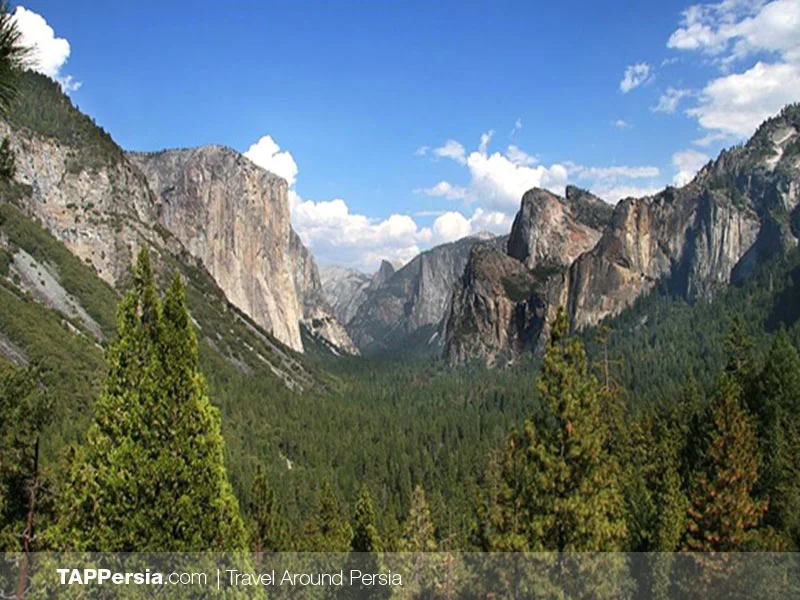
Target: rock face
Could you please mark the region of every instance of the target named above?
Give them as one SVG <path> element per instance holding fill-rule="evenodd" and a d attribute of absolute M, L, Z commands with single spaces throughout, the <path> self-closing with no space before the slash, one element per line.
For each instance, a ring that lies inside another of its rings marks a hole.
<path fill-rule="evenodd" d="M 362 351 L 377 351 L 398 347 L 411 342 L 415 337 L 424 336 L 424 340 L 417 339 L 416 343 L 441 345 L 439 330 L 449 312 L 453 287 L 464 271 L 472 246 L 478 242 L 492 237 L 484 235 L 470 237 L 436 247 L 420 254 L 385 280 L 368 290 L 367 296 L 347 325 L 351 338 Z M 387 267 L 382 277 L 390 274 Z"/>
<path fill-rule="evenodd" d="M 579 255 L 595 246 L 601 235 L 603 229 L 610 220 L 613 208 L 587 191 L 571 186 L 566 189 L 566 198 L 560 197 L 546 190 L 535 188 L 525 193 L 522 199 L 521 207 L 515 218 L 508 244 L 508 254 L 521 262 L 530 269 L 543 268 L 555 268 L 569 266 Z"/>
<path fill-rule="evenodd" d="M 473 248 L 463 275 L 453 293 L 452 307 L 448 316 L 444 354 L 448 363 L 454 365 L 475 357 L 491 365 L 511 362 L 521 351 L 534 349 L 549 329 L 549 317 L 565 297 L 566 274 L 570 265 L 578 256 L 594 247 L 611 217 L 613 208 L 588 192 L 569 186 L 565 199 L 543 189 L 535 188 L 525 193 L 506 246 L 507 252 L 481 244 Z"/>
<path fill-rule="evenodd" d="M 302 313 L 294 282 L 294 262 L 290 252 L 291 232 L 287 185 L 285 181 L 257 166 L 234 150 L 219 145 L 186 150 L 172 150 L 154 153 L 132 153 L 127 156 L 143 173 L 159 201 L 158 222 L 177 237 L 192 255 L 201 261 L 231 302 L 279 340 L 296 351 L 303 351 L 300 330 Z"/>
<path fill-rule="evenodd" d="M 539 189 L 525 194 L 508 242 L 508 257 L 491 256 L 484 251 L 474 253 L 454 294 L 447 330 L 446 356 L 453 365 L 474 356 L 493 364 L 541 343 L 530 336 L 547 334 L 547 322 L 557 306 L 566 306 L 575 328 L 595 325 L 606 317 L 614 316 L 657 285 L 692 302 L 711 299 L 721 287 L 751 275 L 760 263 L 797 245 L 800 230 L 800 105 L 791 105 L 763 124 L 746 145 L 726 151 L 703 168 L 690 183 L 679 189 L 669 187 L 655 196 L 620 201 L 608 220 L 608 211 L 590 194 L 568 187 L 566 200 Z M 503 282 L 512 276 L 523 283 L 521 294 L 510 294 Z"/>
<path fill-rule="evenodd" d="M 473 359 L 480 360 L 491 366 L 509 363 L 520 353 L 536 344 L 545 325 L 547 310 L 546 289 L 538 285 L 531 271 L 520 262 L 488 244 L 476 244 L 472 249 L 464 274 L 456 286 L 447 323 L 447 340 L 444 351 L 447 362 L 454 365 Z"/>
<path fill-rule="evenodd" d="M 16 164 L 16 180 L 31 187 L 31 195 L 22 199 L 24 211 L 34 217 L 75 255 L 94 266 L 97 272 L 106 282 L 114 284 L 125 275 L 134 255 L 143 244 L 151 243 L 160 237 L 145 224 L 156 222 L 157 204 L 142 174 L 118 152 L 99 153 L 97 149 L 87 144 L 40 134 L 23 123 L 0 120 L 0 137 L 8 136 Z"/>
<path fill-rule="evenodd" d="M 291 229 L 290 236 L 290 253 L 294 267 L 294 278 L 296 293 L 302 309 L 302 325 L 306 327 L 310 334 L 320 340 L 334 352 L 355 355 L 359 353 L 343 326 L 336 316 L 325 298 L 318 268 L 312 255 L 304 245 L 297 234 Z"/>
<path fill-rule="evenodd" d="M 330 266 L 322 269 L 320 274 L 324 296 L 341 323 L 348 324 L 353 318 L 357 312 L 359 307 L 364 303 L 371 292 L 379 287 L 393 275 L 395 270 L 392 264 L 383 259 L 377 272 L 371 276 L 356 270 L 337 266 Z"/>
<path fill-rule="evenodd" d="M 606 317 L 615 315 L 662 280 L 670 292 L 694 301 L 711 299 L 720 286 L 749 276 L 759 263 L 796 245 L 800 222 L 798 207 L 800 183 L 800 109 L 796 104 L 764 123 L 746 145 L 722 153 L 717 160 L 706 165 L 690 183 L 680 189 L 668 188 L 655 196 L 623 200 L 616 208 L 612 222 L 595 248 L 577 260 L 569 272 L 569 311 L 577 328 L 592 325 Z"/>

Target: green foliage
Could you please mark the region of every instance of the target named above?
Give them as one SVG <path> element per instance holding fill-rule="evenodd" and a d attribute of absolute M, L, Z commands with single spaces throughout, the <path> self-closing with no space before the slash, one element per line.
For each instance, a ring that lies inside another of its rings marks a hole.
<path fill-rule="evenodd" d="M 22 551 L 25 538 L 30 542 L 29 548 L 36 549 L 35 527 L 40 519 L 41 507 L 49 504 L 43 497 L 43 487 L 39 461 L 39 441 L 51 416 L 52 400 L 41 383 L 37 369 L 31 367 L 23 369 L 0 370 L 0 552 Z M 33 495 L 33 531 L 28 529 L 28 520 L 31 509 L 31 495 Z"/>
<path fill-rule="evenodd" d="M 22 127 L 36 134 L 55 139 L 73 149 L 66 169 L 73 174 L 85 169 L 95 170 L 104 167 L 115 166 L 125 158 L 123 152 L 110 136 L 89 117 L 79 111 L 72 103 L 59 84 L 44 75 L 29 70 L 20 73 L 17 81 L 18 91 L 17 97 L 8 111 L 8 119 L 18 127 Z"/>
<path fill-rule="evenodd" d="M 121 302 L 118 319 L 119 339 L 108 349 L 109 372 L 104 391 L 95 407 L 95 418 L 85 445 L 73 458 L 71 472 L 60 502 L 59 521 L 50 533 L 50 543 L 58 549 L 104 551 L 244 551 L 247 547 L 246 533 L 223 465 L 223 446 L 218 411 L 209 405 L 204 380 L 197 368 L 197 343 L 186 308 L 182 280 L 177 276 L 161 303 L 153 279 L 147 250 L 143 250 L 137 263 L 134 287 Z"/>
<path fill-rule="evenodd" d="M 584 348 L 578 339 L 567 339 L 568 325 L 566 315 L 561 310 L 553 327 L 537 388 L 544 411 L 527 420 L 523 431 L 510 437 L 501 468 L 501 485 L 495 501 L 500 505 L 492 510 L 499 517 L 497 531 L 489 534 L 489 545 L 492 550 L 565 551 L 599 551 L 620 550 L 626 534 L 622 499 L 619 488 L 619 466 L 616 457 L 609 452 L 609 430 L 602 413 L 601 389 L 595 378 L 589 375 Z"/>
<path fill-rule="evenodd" d="M 275 492 L 271 487 L 263 470 L 259 468 L 252 488 L 248 505 L 248 514 L 251 525 L 251 550 L 256 553 L 269 552 L 290 551 L 292 542 L 289 536 L 289 526 L 281 511 Z"/>
<path fill-rule="evenodd" d="M 0 116 L 5 116 L 17 95 L 18 76 L 19 72 L 24 66 L 30 54 L 30 50 L 22 44 L 22 36 L 15 21 L 12 16 L 7 0 L 1 0 L 0 5 Z"/>
<path fill-rule="evenodd" d="M 351 544 L 351 551 L 365 553 L 373 553 L 383 551 L 383 545 L 377 530 L 373 501 L 369 489 L 366 485 L 363 484 L 355 504 L 354 519 L 353 538 Z"/>
<path fill-rule="evenodd" d="M 315 508 L 305 527 L 305 535 L 298 550 L 333 553 L 348 552 L 351 547 L 353 532 L 340 505 L 339 500 L 328 480 L 324 480 L 318 494 Z"/>
<path fill-rule="evenodd" d="M 763 548 L 766 532 L 761 527 L 768 503 L 752 497 L 758 478 L 760 457 L 757 450 L 757 438 L 752 420 L 741 405 L 741 388 L 730 375 L 721 375 L 717 391 L 709 410 L 711 430 L 707 467 L 696 475 L 691 485 L 688 530 L 684 545 L 687 550 L 698 552 L 735 552 Z"/>
<path fill-rule="evenodd" d="M 769 500 L 769 509 L 765 521 L 787 536 L 794 548 L 800 547 L 800 469 L 797 464 L 800 453 L 800 356 L 783 329 L 776 335 L 764 367 L 757 377 L 749 397 L 750 408 L 757 417 L 761 450 L 764 461 L 759 489 L 761 497 Z"/>
<path fill-rule="evenodd" d="M 403 551 L 415 553 L 426 552 L 435 552 L 438 547 L 434 536 L 435 530 L 424 489 L 421 485 L 417 485 L 414 490 L 408 517 L 405 524 L 402 545 Z"/>
<path fill-rule="evenodd" d="M 6 135 L 0 144 L 0 181 L 12 181 L 16 173 L 15 157 L 10 145 L 10 140 Z"/>
<path fill-rule="evenodd" d="M 107 284 L 100 279 L 94 269 L 71 253 L 63 244 L 55 239 L 40 226 L 24 215 L 20 209 L 6 202 L 0 202 L 0 231 L 8 240 L 11 246 L 23 249 L 40 263 L 52 266 L 60 283 L 68 293 L 77 299 L 86 311 L 100 326 L 106 337 L 112 337 L 116 331 L 115 308 L 118 298 L 117 293 Z"/>

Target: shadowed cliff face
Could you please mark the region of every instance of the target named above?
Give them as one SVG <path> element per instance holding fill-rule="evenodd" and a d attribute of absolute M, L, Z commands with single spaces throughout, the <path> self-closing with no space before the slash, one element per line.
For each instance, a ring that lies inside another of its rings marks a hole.
<path fill-rule="evenodd" d="M 200 260 L 232 303 L 290 348 L 302 352 L 300 325 L 302 313 L 294 282 L 294 265 L 290 252 L 290 221 L 287 184 L 283 179 L 265 171 L 235 151 L 218 145 L 187 150 L 173 150 L 147 154 L 129 153 L 130 160 L 141 169 L 159 201 L 158 221 L 181 241 L 192 255 Z"/>
<path fill-rule="evenodd" d="M 454 365 L 474 357 L 491 365 L 511 362 L 521 351 L 534 349 L 549 329 L 549 317 L 565 298 L 566 272 L 574 259 L 594 246 L 600 238 L 602 229 L 610 220 L 612 208 L 597 197 L 577 188 L 569 187 L 566 199 L 539 188 L 531 190 L 524 195 L 507 244 L 507 254 L 500 249 L 477 245 L 471 253 L 463 275 L 454 292 L 446 330 L 445 356 L 449 364 Z"/>
<path fill-rule="evenodd" d="M 352 320 L 359 308 L 367 299 L 370 294 L 388 280 L 395 272 L 394 265 L 383 259 L 377 272 L 371 276 L 356 270 L 338 266 L 330 266 L 322 269 L 320 274 L 324 296 L 340 322 L 346 325 Z"/>
<path fill-rule="evenodd" d="M 538 336 L 547 335 L 547 315 L 553 316 L 553 306 L 567 306 L 574 328 L 588 327 L 617 314 L 657 285 L 692 302 L 710 300 L 721 287 L 750 276 L 760 263 L 797 245 L 800 229 L 800 106 L 794 104 L 763 124 L 746 145 L 726 151 L 700 171 L 693 181 L 679 189 L 669 188 L 651 197 L 622 200 L 613 210 L 613 215 L 587 192 L 568 187 L 566 200 L 541 189 L 526 192 L 509 240 L 508 253 L 542 289 L 533 288 L 533 296 L 520 295 L 513 307 L 507 304 L 512 298 L 500 284 L 509 272 L 519 270 L 496 257 L 479 270 L 471 261 L 454 295 L 445 354 L 453 365 L 473 355 L 490 363 L 512 356 L 522 348 L 534 348 L 539 344 L 519 332 L 539 331 Z M 533 300 L 548 307 L 534 312 L 526 325 L 516 321 L 528 310 Z M 545 314 L 545 324 L 539 324 L 539 314 Z"/>
<path fill-rule="evenodd" d="M 323 341 L 333 352 L 355 355 L 359 354 L 342 324 L 334 314 L 333 310 L 325 298 L 318 268 L 316 262 L 311 253 L 303 244 L 299 236 L 291 229 L 290 236 L 290 254 L 294 267 L 294 277 L 296 293 L 302 309 L 302 323 L 307 329 L 311 335 Z"/>
<path fill-rule="evenodd" d="M 464 271 L 472 245 L 490 236 L 474 236 L 439 246 L 422 253 L 382 282 L 378 282 L 367 290 L 365 299 L 347 325 L 347 329 L 356 345 L 362 350 L 376 351 L 389 349 L 403 344 L 417 333 L 428 332 L 427 345 L 441 345 L 438 331 L 449 312 L 453 287 Z"/>
<path fill-rule="evenodd" d="M 455 365 L 471 359 L 480 360 L 491 366 L 512 362 L 519 353 L 535 345 L 544 327 L 548 308 L 546 286 L 537 285 L 535 277 L 522 263 L 504 253 L 501 249 L 483 244 L 473 246 L 464 274 L 454 289 L 452 304 L 447 323 L 447 339 L 444 351 L 448 364 Z"/>

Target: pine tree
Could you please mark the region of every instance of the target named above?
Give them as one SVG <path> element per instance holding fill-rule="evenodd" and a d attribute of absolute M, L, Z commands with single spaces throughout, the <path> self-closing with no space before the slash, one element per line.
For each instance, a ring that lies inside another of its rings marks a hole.
<path fill-rule="evenodd" d="M 764 368 L 759 375 L 750 399 L 750 405 L 758 418 L 761 446 L 764 462 L 759 489 L 761 497 L 770 500 L 766 521 L 791 540 L 795 547 L 800 547 L 800 468 L 797 463 L 800 452 L 800 357 L 785 331 L 780 330 L 776 335 Z"/>
<path fill-rule="evenodd" d="M 698 552 L 735 552 L 761 548 L 767 538 L 762 527 L 762 521 L 767 508 L 766 502 L 754 499 L 752 493 L 758 479 L 759 459 L 755 430 L 751 419 L 741 405 L 741 388 L 730 375 L 722 375 L 709 413 L 710 437 L 706 468 L 695 476 L 690 493 L 691 505 L 688 512 L 689 522 L 684 549 Z"/>
<path fill-rule="evenodd" d="M 339 501 L 329 481 L 325 478 L 317 495 L 316 505 L 312 516 L 306 525 L 306 538 L 303 550 L 315 552 L 340 553 L 350 551 L 353 531 L 343 514 Z"/>
<path fill-rule="evenodd" d="M 420 483 L 415 488 L 407 521 L 406 521 L 402 547 L 404 551 L 416 553 L 425 552 L 435 552 L 438 547 L 434 536 L 435 530 L 426 498 L 424 489 Z"/>
<path fill-rule="evenodd" d="M 133 289 L 123 298 L 118 311 L 118 338 L 108 350 L 109 371 L 104 390 L 95 407 L 95 415 L 84 447 L 76 451 L 51 541 L 58 550 L 129 551 L 244 551 L 248 548 L 246 532 L 225 470 L 219 412 L 209 403 L 204 379 L 198 370 L 197 343 L 186 306 L 183 286 L 179 275 L 173 281 L 161 305 L 153 278 L 148 249 L 143 249 L 135 267 Z"/>
<path fill-rule="evenodd" d="M 256 553 L 285 552 L 290 550 L 289 524 L 281 513 L 280 506 L 274 490 L 269 485 L 264 470 L 259 466 L 251 491 L 248 505 L 251 522 L 251 543 L 252 551 Z"/>
<path fill-rule="evenodd" d="M 49 504 L 49 499 L 43 498 L 44 484 L 39 462 L 39 442 L 44 429 L 51 419 L 52 399 L 40 381 L 38 368 L 29 366 L 23 369 L 12 369 L 6 372 L 0 372 L 0 551 L 36 550 L 39 546 L 37 532 L 40 528 L 43 507 Z"/>
<path fill-rule="evenodd" d="M 537 388 L 545 415 L 527 420 L 521 436 L 511 440 L 504 466 L 506 516 L 514 519 L 515 524 L 509 527 L 511 547 L 518 546 L 536 551 L 607 551 L 620 549 L 626 535 L 623 504 L 619 486 L 619 463 L 609 451 L 609 432 L 602 410 L 601 389 L 595 378 L 588 373 L 585 351 L 579 340 L 568 338 L 568 319 L 561 309 L 554 323 Z"/>
<path fill-rule="evenodd" d="M 372 497 L 366 484 L 362 484 L 356 503 L 354 512 L 355 518 L 355 525 L 353 529 L 353 536 L 351 546 L 352 552 L 369 553 L 383 552 L 383 546 L 375 524 L 376 522 Z"/>
<path fill-rule="evenodd" d="M 0 182 L 7 181 L 14 179 L 16 172 L 15 156 L 11 147 L 9 138 L 6 135 L 0 143 Z"/>
<path fill-rule="evenodd" d="M 31 50 L 22 44 L 22 35 L 10 10 L 7 0 L 0 0 L 0 116 L 6 115 L 17 94 L 17 76 L 20 71 L 27 66 L 27 62 L 30 56 Z"/>

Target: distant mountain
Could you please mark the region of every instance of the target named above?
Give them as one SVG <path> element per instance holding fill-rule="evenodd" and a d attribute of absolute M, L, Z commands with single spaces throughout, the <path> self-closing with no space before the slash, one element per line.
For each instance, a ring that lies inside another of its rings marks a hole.
<path fill-rule="evenodd" d="M 292 242 L 286 181 L 258 167 L 234 150 L 218 146 L 144 154 L 127 154 L 88 117 L 77 110 L 55 81 L 28 71 L 20 77 L 20 98 L 6 120 L 0 120 L 0 136 L 9 136 L 16 163 L 15 203 L 81 260 L 92 266 L 105 282 L 116 287 L 125 285 L 133 258 L 140 247 L 148 245 L 167 263 L 175 261 L 201 270 L 236 309 L 262 331 L 292 350 L 303 352 L 300 330 L 307 302 L 301 305 L 302 286 L 295 281 L 297 272 L 314 272 L 317 265 Z M 328 322 L 318 335 L 331 334 L 339 351 L 354 351 L 341 327 Z M 336 319 L 329 312 L 323 320 L 317 312 L 317 322 Z"/>
<path fill-rule="evenodd" d="M 512 360 L 521 350 L 538 347 L 556 306 L 565 306 L 576 328 L 588 327 L 617 314 L 658 284 L 667 292 L 694 302 L 710 299 L 728 284 L 751 276 L 759 264 L 796 246 L 800 230 L 800 107 L 795 103 L 764 123 L 746 144 L 724 152 L 703 168 L 691 182 L 679 189 L 669 187 L 654 196 L 622 200 L 611 212 L 588 193 L 568 187 L 566 199 L 559 198 L 544 190 L 530 190 L 524 197 L 505 253 L 519 265 L 484 250 L 474 252 L 455 291 L 448 322 L 445 355 L 452 365 L 475 357 L 493 363 Z"/>
<path fill-rule="evenodd" d="M 493 238 L 490 234 L 482 234 L 435 247 L 422 253 L 394 273 L 385 265 L 379 272 L 379 279 L 364 290 L 364 297 L 353 316 L 347 323 L 347 328 L 353 340 L 362 351 L 381 351 L 403 346 L 413 338 L 425 337 L 419 343 L 438 347 L 441 343 L 440 329 L 449 311 L 453 287 L 463 273 L 473 244 Z"/>
<path fill-rule="evenodd" d="M 329 266 L 322 269 L 320 273 L 324 296 L 333 309 L 334 313 L 342 323 L 347 324 L 352 320 L 361 304 L 366 300 L 370 290 L 374 290 L 381 285 L 395 273 L 394 265 L 383 259 L 377 272 L 371 276 L 356 270 L 337 266 Z"/>
<path fill-rule="evenodd" d="M 343 354 L 358 355 L 359 351 L 352 342 L 344 327 L 337 317 L 325 297 L 317 264 L 312 254 L 303 244 L 299 236 L 292 230 L 290 234 L 290 254 L 294 267 L 294 279 L 296 292 L 302 311 L 302 317 L 301 324 L 311 336 L 326 346 L 335 354 Z"/>

